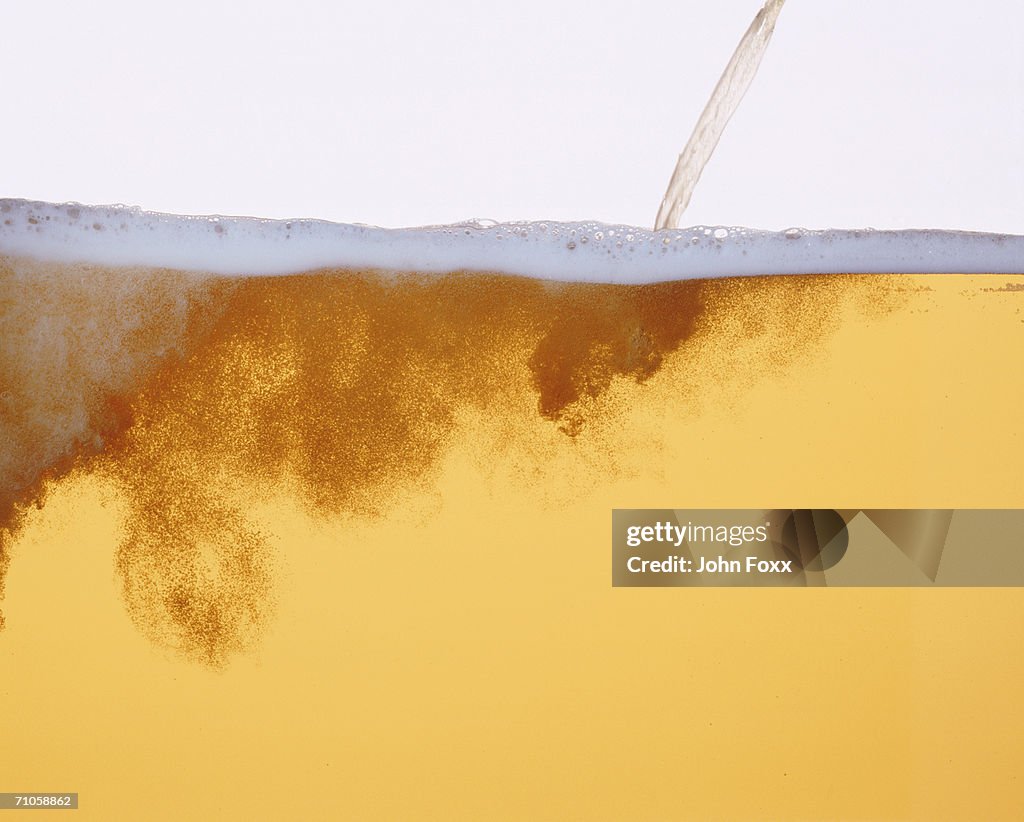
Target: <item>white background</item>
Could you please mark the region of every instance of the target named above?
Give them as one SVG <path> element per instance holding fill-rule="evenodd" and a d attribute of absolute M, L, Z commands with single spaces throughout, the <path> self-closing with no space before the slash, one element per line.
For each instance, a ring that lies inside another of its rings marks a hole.
<path fill-rule="evenodd" d="M 393 226 L 450 222 L 472 217 L 507 219 L 596 219 L 650 226 L 678 154 L 731 52 L 759 7 L 759 0 L 644 2 L 324 2 L 297 0 L 269 2 L 96 0 L 72 3 L 6 2 L 0 23 L 3 122 L 0 131 L 0 196 L 92 203 L 128 203 L 160 211 L 321 218 Z M 705 172 L 682 222 L 766 227 L 932 227 L 1024 232 L 1024 4 L 1017 0 L 788 0 L 761 69 Z"/>

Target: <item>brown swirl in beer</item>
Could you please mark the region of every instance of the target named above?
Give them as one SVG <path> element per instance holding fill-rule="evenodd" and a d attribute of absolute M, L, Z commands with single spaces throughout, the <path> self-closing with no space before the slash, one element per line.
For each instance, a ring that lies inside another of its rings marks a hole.
<path fill-rule="evenodd" d="M 127 505 L 115 563 L 131 619 L 152 641 L 214 666 L 255 645 L 273 618 L 275 561 L 272 534 L 246 513 L 254 495 L 289 488 L 313 516 L 385 516 L 406 489 L 428 486 L 468 412 L 507 422 L 508 437 L 528 438 L 534 430 L 579 442 L 613 421 L 623 405 L 641 399 L 645 384 L 669 357 L 683 357 L 701 371 L 727 368 L 729 341 L 754 340 L 766 374 L 783 366 L 831 328 L 844 304 L 875 312 L 898 300 L 898 289 L 885 277 L 805 277 L 672 282 L 637 286 L 550 282 L 500 275 L 467 274 L 394 276 L 339 270 L 263 278 L 212 277 L 177 272 L 7 261 L 0 264 L 4 446 L 0 465 L 2 561 L 5 570 L 26 510 L 44 503 L 49 487 L 71 472 L 90 472 L 111 480 Z M 617 454 L 608 454 L 596 471 L 619 471 Z"/>

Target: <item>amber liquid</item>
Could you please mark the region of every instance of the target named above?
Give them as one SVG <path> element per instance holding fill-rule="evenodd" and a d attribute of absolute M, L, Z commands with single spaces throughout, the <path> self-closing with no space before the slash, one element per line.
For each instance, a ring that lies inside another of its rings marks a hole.
<path fill-rule="evenodd" d="M 6 676 L 0 790 L 77 790 L 85 818 L 318 818 L 400 819 L 1014 818 L 1022 809 L 1016 778 L 1024 759 L 1020 648 L 1024 635 L 1020 590 L 806 590 L 612 589 L 610 527 L 612 507 L 1020 507 L 1024 502 L 1024 438 L 1018 433 L 1024 386 L 1016 365 L 1024 351 L 1024 276 L 771 277 L 639 286 L 562 285 L 504 276 L 391 277 L 340 270 L 274 278 L 202 278 L 178 273 L 44 267 L 11 260 L 0 266 L 4 562 L 8 564 L 0 649 Z"/>

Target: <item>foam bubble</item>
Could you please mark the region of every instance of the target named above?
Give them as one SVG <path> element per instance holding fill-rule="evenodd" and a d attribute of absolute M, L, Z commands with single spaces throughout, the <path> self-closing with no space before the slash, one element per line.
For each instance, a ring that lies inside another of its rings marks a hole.
<path fill-rule="evenodd" d="M 168 215 L 124 206 L 87 206 L 75 203 L 55 204 L 9 199 L 0 201 L 0 255 L 54 263 L 80 263 L 114 267 L 124 266 L 243 276 L 279 275 L 331 268 L 436 273 L 480 271 L 562 281 L 637 284 L 691 279 L 782 274 L 883 273 L 1024 273 L 1024 236 L 936 230 L 796 230 L 773 232 L 736 227 L 714 226 L 655 231 L 590 221 L 569 223 L 469 221 L 453 225 L 392 229 L 307 219 L 273 220 L 242 217 Z"/>

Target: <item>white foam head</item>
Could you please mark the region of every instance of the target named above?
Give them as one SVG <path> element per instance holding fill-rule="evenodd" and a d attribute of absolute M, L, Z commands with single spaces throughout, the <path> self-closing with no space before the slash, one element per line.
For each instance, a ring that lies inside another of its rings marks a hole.
<path fill-rule="evenodd" d="M 486 220 L 422 228 L 390 229 L 305 219 L 273 220 L 239 217 L 167 215 L 124 206 L 91 206 L 0 199 L 0 255 L 54 262 L 157 268 L 242 276 L 277 275 L 332 268 L 408 272 L 444 273 L 458 271 L 491 272 L 554 280 L 623 284 L 753 275 L 863 273 L 1024 273 L 1024 236 L 931 230 L 793 230 L 774 232 L 732 227 L 697 227 L 656 231 L 594 222 L 526 222 L 498 224 Z"/>

